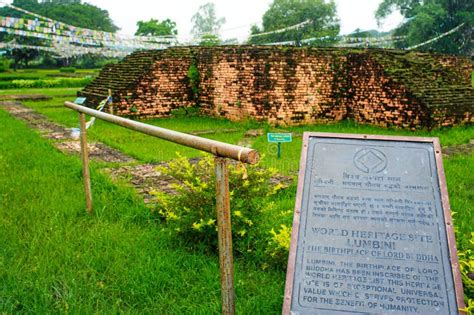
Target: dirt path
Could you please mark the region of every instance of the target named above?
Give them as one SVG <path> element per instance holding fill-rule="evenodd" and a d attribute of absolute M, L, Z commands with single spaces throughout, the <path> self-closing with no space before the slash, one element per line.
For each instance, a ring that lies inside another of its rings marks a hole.
<path fill-rule="evenodd" d="M 469 143 L 465 144 L 457 145 L 450 146 L 442 148 L 443 156 L 446 157 L 450 157 L 457 154 L 468 155 L 474 152 L 474 139 L 471 139 Z"/>
<path fill-rule="evenodd" d="M 0 101 L 0 108 L 2 108 L 8 112 L 14 117 L 27 123 L 29 127 L 39 132 L 43 137 L 54 140 L 52 143 L 61 151 L 70 154 L 80 154 L 80 145 L 79 140 L 71 138 L 71 129 L 50 121 L 48 118 L 43 115 L 36 112 L 30 108 L 25 106 L 21 102 L 15 101 Z M 126 155 L 99 142 L 90 142 L 88 144 L 91 159 L 103 162 L 126 163 L 135 161 L 134 159 Z"/>
<path fill-rule="evenodd" d="M 8 94 L 4 95 L 0 95 L 0 101 L 24 101 L 29 100 L 40 101 L 51 100 L 52 98 L 51 96 L 40 94 Z"/>

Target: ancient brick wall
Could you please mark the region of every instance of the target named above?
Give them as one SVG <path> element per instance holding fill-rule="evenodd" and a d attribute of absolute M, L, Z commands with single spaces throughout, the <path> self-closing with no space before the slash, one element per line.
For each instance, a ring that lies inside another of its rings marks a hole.
<path fill-rule="evenodd" d="M 80 93 L 85 95 L 106 89 L 106 82 L 113 88 L 116 111 L 119 115 L 155 117 L 169 115 L 172 110 L 179 107 L 198 105 L 204 113 L 236 120 L 249 117 L 275 124 L 307 124 L 352 119 L 359 122 L 385 126 L 393 125 L 411 129 L 452 125 L 474 121 L 474 95 L 470 79 L 472 65 L 467 58 L 396 51 L 298 48 L 276 47 L 231 46 L 208 48 L 197 47 L 179 48 L 133 54 L 118 65 L 103 71 L 97 81 Z M 190 79 L 190 70 L 193 66 L 197 70 L 198 76 Z M 127 78 L 116 82 L 114 76 Z"/>
<path fill-rule="evenodd" d="M 348 117 L 358 122 L 376 125 L 385 126 L 395 125 L 405 128 L 415 128 L 418 126 L 426 126 L 429 121 L 428 112 L 416 98 L 411 97 L 409 92 L 404 86 L 397 83 L 384 71 L 384 67 L 372 57 L 368 55 L 351 55 L 346 66 L 349 70 L 347 76 L 349 81 L 347 85 L 350 87 L 349 94 L 344 100 L 349 112 Z"/>
<path fill-rule="evenodd" d="M 334 90 L 333 78 L 336 71 L 329 66 L 333 56 L 323 53 L 308 54 L 307 51 L 291 49 L 281 50 L 256 48 L 243 50 L 235 48 L 214 52 L 212 59 L 197 57 L 201 62 L 201 72 L 205 72 L 201 82 L 202 91 L 199 101 L 205 112 L 226 117 L 230 119 L 240 119 L 247 117 L 279 124 L 313 123 L 318 121 L 339 120 L 345 117 L 346 109 L 333 98 Z"/>
<path fill-rule="evenodd" d="M 128 115 L 152 117 L 160 117 L 169 115 L 172 110 L 184 106 L 190 106 L 194 105 L 192 98 L 187 90 L 188 82 L 187 74 L 191 60 L 188 58 L 182 58 L 170 57 L 162 59 L 156 61 L 149 71 L 139 79 L 135 87 L 136 91 L 127 91 L 126 94 L 119 94 L 119 102 L 116 106 L 118 115 Z"/>

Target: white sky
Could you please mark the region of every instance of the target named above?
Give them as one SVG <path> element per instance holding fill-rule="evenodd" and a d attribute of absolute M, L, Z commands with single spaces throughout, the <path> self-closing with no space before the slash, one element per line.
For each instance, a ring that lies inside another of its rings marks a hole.
<path fill-rule="evenodd" d="M 191 19 L 201 5 L 211 1 L 215 3 L 217 16 L 226 18 L 226 24 L 223 25 L 221 35 L 223 39 L 232 38 L 245 39 L 248 35 L 252 24 L 261 24 L 261 18 L 273 0 L 152 0 L 135 0 L 131 1 L 119 0 L 84 0 L 87 2 L 107 10 L 116 25 L 121 28 L 120 33 L 131 35 L 136 31 L 136 22 L 140 20 L 148 20 L 152 18 L 161 20 L 169 18 L 177 23 L 179 40 L 189 40 L 192 26 Z M 379 29 L 373 14 L 381 0 L 335 0 L 337 7 L 337 13 L 340 18 L 341 34 L 347 34 L 358 28 L 364 30 Z M 389 17 L 380 30 L 386 31 L 395 27 L 402 21 L 402 17 L 397 13 Z"/>

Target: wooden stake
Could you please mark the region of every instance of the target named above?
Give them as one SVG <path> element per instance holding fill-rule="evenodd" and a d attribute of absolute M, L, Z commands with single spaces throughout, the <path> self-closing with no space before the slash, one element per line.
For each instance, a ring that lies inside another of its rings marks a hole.
<path fill-rule="evenodd" d="M 112 94 L 112 90 L 110 89 L 108 89 L 109 102 L 108 105 L 109 113 L 113 115 L 113 109 Z"/>
<path fill-rule="evenodd" d="M 232 240 L 230 204 L 229 183 L 228 164 L 225 158 L 216 157 L 215 160 L 216 184 L 216 204 L 218 228 L 219 259 L 220 263 L 221 287 L 222 310 L 222 314 L 229 315 L 235 315 L 235 291 L 234 286 Z"/>
<path fill-rule="evenodd" d="M 84 188 L 85 194 L 86 204 L 86 208 L 88 213 L 92 213 L 93 209 L 92 202 L 91 186 L 90 175 L 88 154 L 87 139 L 86 119 L 85 114 L 79 112 L 80 127 L 81 131 L 80 133 L 81 155 L 83 167 Z"/>

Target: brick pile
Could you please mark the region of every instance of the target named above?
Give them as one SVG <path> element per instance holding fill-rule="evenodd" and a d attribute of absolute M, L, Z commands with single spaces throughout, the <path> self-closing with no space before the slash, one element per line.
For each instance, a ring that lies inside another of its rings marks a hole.
<path fill-rule="evenodd" d="M 205 114 L 240 120 L 248 117 L 273 124 L 286 125 L 321 123 L 351 119 L 359 122 L 384 126 L 397 126 L 410 129 L 429 128 L 474 122 L 474 94 L 470 79 L 472 68 L 470 60 L 466 58 L 389 50 L 269 47 L 245 46 L 226 46 L 213 48 L 195 47 L 174 48 L 163 51 L 136 52 L 117 64 L 105 67 L 97 79 L 80 92 L 81 96 L 86 96 L 92 105 L 98 96 L 106 96 L 108 88 L 112 89 L 116 114 L 127 116 L 150 117 L 164 117 L 169 115 L 173 109 L 198 105 Z M 194 66 L 199 76 L 191 78 L 190 70 Z"/>

